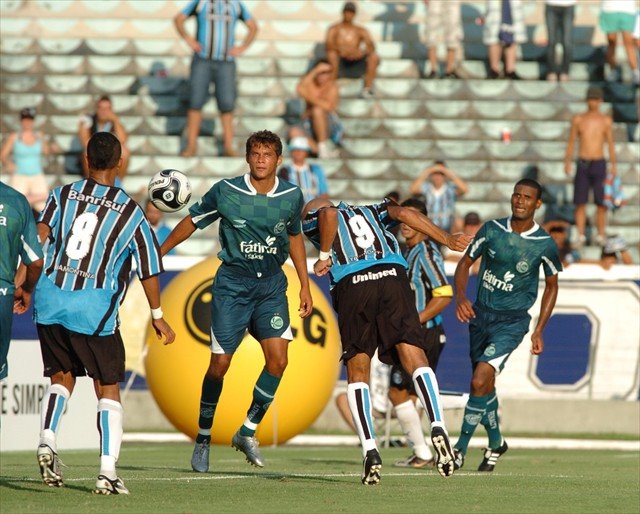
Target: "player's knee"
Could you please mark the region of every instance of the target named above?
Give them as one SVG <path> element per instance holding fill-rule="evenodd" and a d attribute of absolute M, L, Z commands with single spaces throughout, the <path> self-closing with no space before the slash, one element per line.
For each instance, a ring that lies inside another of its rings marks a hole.
<path fill-rule="evenodd" d="M 282 376 L 288 364 L 288 360 L 286 355 L 269 359 L 265 366 L 268 372 L 273 375 L 278 377 Z"/>
<path fill-rule="evenodd" d="M 471 391 L 474 396 L 483 395 L 485 394 L 485 390 L 489 387 L 489 380 L 485 376 L 479 375 L 481 376 L 474 376 L 471 381 Z"/>
<path fill-rule="evenodd" d="M 367 62 L 372 66 L 378 67 L 380 60 L 378 55 L 375 51 L 367 56 Z"/>

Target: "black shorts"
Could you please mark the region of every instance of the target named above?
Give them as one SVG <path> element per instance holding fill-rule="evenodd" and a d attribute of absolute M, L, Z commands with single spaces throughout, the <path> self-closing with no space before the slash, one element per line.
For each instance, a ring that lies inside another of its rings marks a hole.
<path fill-rule="evenodd" d="M 405 270 L 402 266 L 385 264 L 371 267 L 359 272 L 348 275 L 339 281 L 332 291 L 333 306 L 337 313 L 343 351 L 342 358 L 345 362 L 359 353 L 365 353 L 371 358 L 377 349 L 380 360 L 386 364 L 400 363 L 395 346 L 402 342 L 420 347 L 423 336 L 413 294 Z"/>
<path fill-rule="evenodd" d="M 89 375 L 92 379 L 98 380 L 103 384 L 114 384 L 124 380 L 125 364 L 125 351 L 123 342 L 118 329 L 113 335 L 101 336 L 87 335 L 73 332 L 58 324 L 52 325 L 37 324 L 44 367 L 44 376 L 49 377 L 59 372 L 70 372 L 76 377 Z"/>
<path fill-rule="evenodd" d="M 435 373 L 440 355 L 445 345 L 446 339 L 442 325 L 439 325 L 431 328 L 423 328 L 424 335 L 421 346 L 426 353 L 429 365 Z M 399 364 L 394 364 L 391 369 L 390 380 L 390 386 L 397 389 L 406 390 L 411 394 L 416 394 L 411 375 Z"/>
<path fill-rule="evenodd" d="M 594 203 L 599 206 L 604 206 L 604 184 L 607 173 L 607 164 L 604 159 L 596 160 L 592 160 L 578 159 L 576 166 L 576 174 L 574 180 L 574 205 L 580 205 L 587 204 L 589 197 L 589 191 L 593 189 Z"/>

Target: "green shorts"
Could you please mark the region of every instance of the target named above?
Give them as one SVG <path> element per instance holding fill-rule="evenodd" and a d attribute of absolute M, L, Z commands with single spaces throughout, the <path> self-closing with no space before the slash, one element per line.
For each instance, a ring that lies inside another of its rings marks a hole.
<path fill-rule="evenodd" d="M 469 325 L 470 341 L 470 355 L 473 366 L 479 362 L 487 362 L 495 368 L 497 373 L 502 370 L 509 356 L 519 345 L 528 331 L 531 318 L 526 311 L 509 312 L 501 311 L 493 311 L 474 305 L 476 317 L 471 320 Z"/>
<path fill-rule="evenodd" d="M 241 343 L 246 330 L 259 341 L 276 337 L 292 340 L 293 336 L 291 331 L 287 297 L 287 280 L 284 272 L 263 278 L 241 275 L 223 265 L 219 268 L 214 280 L 212 290 L 213 297 L 212 308 L 211 349 L 213 353 L 223 354 L 233 354 Z"/>
<path fill-rule="evenodd" d="M 633 14 L 621 12 L 603 12 L 600 14 L 599 23 L 600 27 L 605 34 L 620 32 L 633 32 L 635 27 L 635 15 Z"/>
<path fill-rule="evenodd" d="M 0 294 L 0 381 L 7 377 L 8 373 L 8 365 L 7 360 L 11 336 L 11 330 L 13 318 L 13 309 L 14 295 L 13 297 L 14 287 L 8 287 L 5 294 Z"/>

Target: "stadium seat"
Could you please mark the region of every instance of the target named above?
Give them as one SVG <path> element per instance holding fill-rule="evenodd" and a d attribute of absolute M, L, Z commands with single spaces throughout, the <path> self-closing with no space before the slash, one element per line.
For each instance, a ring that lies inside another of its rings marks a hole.
<path fill-rule="evenodd" d="M 425 134 L 427 126 L 427 121 L 424 119 L 385 119 L 383 122 L 385 128 L 395 137 L 410 137 L 414 138 Z"/>
<path fill-rule="evenodd" d="M 513 81 L 514 93 L 523 98 L 534 99 L 549 99 L 557 87 L 556 83 L 543 81 Z M 577 85 L 572 83 L 572 86 Z"/>
<path fill-rule="evenodd" d="M 24 76 L 13 76 L 3 77 L 2 80 L 3 87 L 8 91 L 19 93 L 31 92 L 36 88 L 40 81 L 35 77 L 26 75 Z"/>
<path fill-rule="evenodd" d="M 435 132 L 438 137 L 453 139 L 459 139 L 464 136 L 472 138 L 473 136 L 472 132 L 475 127 L 475 121 L 463 119 L 449 120 L 442 120 L 432 119 L 430 123 Z"/>
<path fill-rule="evenodd" d="M 528 149 L 529 143 L 525 141 L 511 141 L 511 143 L 507 144 L 501 141 L 483 141 L 483 148 L 487 151 L 488 155 L 495 159 L 513 159 L 518 158 L 527 159 L 529 156 L 525 153 Z"/>
<path fill-rule="evenodd" d="M 33 71 L 37 65 L 37 57 L 33 55 L 23 55 L 17 56 L 7 55 L 2 58 L 0 65 L 0 69 L 6 72 L 15 73 L 23 73 L 29 71 Z"/>
<path fill-rule="evenodd" d="M 441 141 L 436 141 L 436 148 L 439 156 L 434 156 L 435 159 L 445 160 L 450 158 L 461 159 L 468 159 L 476 157 L 482 150 L 481 143 L 478 141 Z"/>
<path fill-rule="evenodd" d="M 511 81 L 491 81 L 467 80 L 466 85 L 474 99 L 483 99 L 488 98 L 505 100 L 504 96 L 511 86 Z"/>
<path fill-rule="evenodd" d="M 483 118 L 497 118 L 502 119 L 514 116 L 514 112 L 517 112 L 516 107 L 517 105 L 515 101 L 485 101 L 477 100 L 470 103 L 473 109 L 473 110 Z"/>
<path fill-rule="evenodd" d="M 368 179 L 372 177 L 381 177 L 388 173 L 392 164 L 392 160 L 380 159 L 371 160 L 365 159 L 349 159 L 346 163 L 348 168 L 351 172 L 356 180 L 353 181 L 359 182 L 358 178 Z"/>
<path fill-rule="evenodd" d="M 136 77 L 131 75 L 94 75 L 90 77 L 92 86 L 101 94 L 110 94 L 125 93 L 131 90 L 132 87 L 136 81 Z"/>
<path fill-rule="evenodd" d="M 98 39 L 86 38 L 84 41 L 90 51 L 97 54 L 106 54 L 111 55 L 122 54 L 129 46 L 130 40 L 125 38 L 119 39 L 112 39 L 102 38 Z"/>
<path fill-rule="evenodd" d="M 384 155 L 385 145 L 385 139 L 368 139 L 345 139 L 343 146 L 347 153 L 358 158 L 366 157 L 368 158 L 382 156 Z"/>
<path fill-rule="evenodd" d="M 405 118 L 403 117 L 418 117 L 418 113 L 421 108 L 422 103 L 416 100 L 379 100 L 379 104 L 388 116 Z M 366 102 L 370 105 L 369 101 L 363 101 Z"/>
<path fill-rule="evenodd" d="M 163 56 L 172 55 L 176 46 L 177 41 L 170 39 L 146 39 L 132 39 L 135 54 L 140 55 L 152 55 Z"/>
<path fill-rule="evenodd" d="M 308 59 L 313 55 L 316 43 L 312 42 L 298 41 L 293 42 L 291 41 L 274 41 L 273 44 L 277 56 L 288 57 L 295 57 Z"/>
<path fill-rule="evenodd" d="M 468 101 L 452 100 L 424 100 L 424 105 L 427 109 L 432 117 L 445 118 L 455 118 L 464 116 L 469 113 L 469 108 L 470 104 Z"/>
<path fill-rule="evenodd" d="M 411 98 L 410 91 L 415 88 L 417 81 L 413 79 L 403 79 L 399 80 L 391 79 L 386 79 L 378 78 L 375 83 L 376 90 L 378 90 L 387 97 Z"/>
<path fill-rule="evenodd" d="M 62 113 L 75 113 L 79 114 L 91 108 L 92 102 L 93 104 L 91 95 L 69 94 L 64 95 L 50 94 L 47 97 L 48 102 L 53 105 L 56 111 Z"/>
<path fill-rule="evenodd" d="M 400 139 L 387 139 L 387 145 L 398 157 L 406 159 L 417 159 L 428 158 L 430 149 L 432 146 L 431 142 L 420 139 L 411 139 L 404 138 Z"/>
<path fill-rule="evenodd" d="M 55 54 L 61 54 L 70 55 L 75 53 L 81 49 L 83 42 L 82 38 L 38 38 L 37 41 L 38 45 L 44 53 Z"/>
<path fill-rule="evenodd" d="M 237 69 L 239 75 L 247 75 L 251 76 L 258 75 L 273 75 L 275 66 L 273 60 L 264 58 L 246 58 L 237 60 Z M 285 69 L 287 65 L 295 67 L 296 64 L 286 59 Z M 284 71 L 281 66 L 284 60 L 285 59 L 279 59 L 277 63 L 281 71 Z M 306 65 L 305 68 L 298 68 L 297 72 L 285 73 L 287 74 L 298 75 L 300 71 L 306 68 Z"/>
<path fill-rule="evenodd" d="M 529 118 L 546 120 L 548 119 L 555 118 L 562 113 L 563 105 L 554 102 L 520 101 L 518 104 L 526 117 Z"/>

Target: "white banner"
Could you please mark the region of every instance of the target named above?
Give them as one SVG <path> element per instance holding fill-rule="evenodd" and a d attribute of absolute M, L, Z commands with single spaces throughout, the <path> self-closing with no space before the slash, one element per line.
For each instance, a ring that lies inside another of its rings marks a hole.
<path fill-rule="evenodd" d="M 0 383 L 0 451 L 33 450 L 34 469 L 36 465 L 35 455 L 39 440 L 41 402 L 49 384 L 49 379 L 42 376 L 42 363 L 40 355 L 40 346 L 38 340 L 13 340 L 8 354 L 9 372 L 8 378 Z M 99 437 L 96 425 L 97 403 L 92 380 L 87 377 L 79 377 L 70 400 L 67 404 L 58 434 L 58 447 L 61 452 L 67 449 L 99 449 Z"/>

